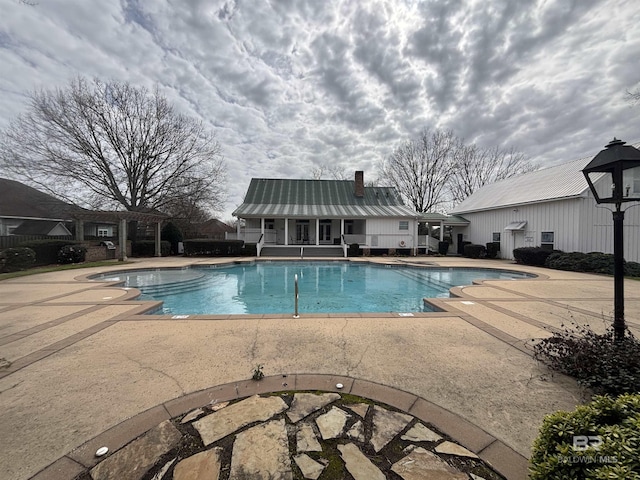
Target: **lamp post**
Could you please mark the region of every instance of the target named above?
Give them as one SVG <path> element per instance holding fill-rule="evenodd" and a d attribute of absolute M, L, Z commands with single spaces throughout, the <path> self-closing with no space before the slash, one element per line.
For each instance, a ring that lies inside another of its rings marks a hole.
<path fill-rule="evenodd" d="M 620 140 L 614 138 L 604 149 L 598 153 L 582 171 L 591 190 L 598 204 L 613 204 L 616 208 L 613 212 L 614 252 L 614 341 L 619 342 L 624 338 L 625 332 L 624 307 L 624 248 L 623 233 L 624 211 L 621 207 L 624 202 L 640 201 L 640 151 Z"/>

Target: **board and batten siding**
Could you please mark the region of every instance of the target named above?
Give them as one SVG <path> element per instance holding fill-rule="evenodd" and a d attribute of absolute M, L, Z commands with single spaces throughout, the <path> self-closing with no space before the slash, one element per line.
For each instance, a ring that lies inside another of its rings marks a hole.
<path fill-rule="evenodd" d="M 613 226 L 611 210 L 597 205 L 591 195 L 533 204 L 507 207 L 477 212 L 467 212 L 462 214 L 471 224 L 467 227 L 458 227 L 454 229 L 454 236 L 458 233 L 463 233 L 466 241 L 483 245 L 491 241 L 493 232 L 501 232 L 501 245 L 500 258 L 513 259 L 513 248 L 541 246 L 541 232 L 554 232 L 554 248 L 567 252 L 577 251 L 586 253 L 593 252 L 613 253 Z M 640 206 L 628 210 L 625 216 L 624 232 L 625 260 L 640 262 Z M 508 224 L 516 221 L 527 221 L 524 231 L 511 232 L 503 230 Z"/>
<path fill-rule="evenodd" d="M 407 248 L 413 247 L 417 231 L 416 220 L 407 218 L 368 218 L 366 222 L 367 246 L 375 248 L 400 248 L 399 241 L 404 241 Z M 400 230 L 400 221 L 408 222 L 408 230 Z"/>

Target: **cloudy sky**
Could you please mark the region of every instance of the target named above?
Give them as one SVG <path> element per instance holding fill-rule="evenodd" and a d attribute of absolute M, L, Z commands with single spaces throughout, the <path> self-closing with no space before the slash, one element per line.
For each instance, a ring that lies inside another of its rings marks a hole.
<path fill-rule="evenodd" d="M 640 89 L 640 3 L 636 0 L 341 0 L 28 0 L 0 0 L 0 129 L 24 110 L 29 89 L 63 86 L 75 75 L 121 80 L 153 88 L 156 83 L 180 111 L 203 119 L 217 134 L 229 169 L 228 200 L 223 219 L 241 202 L 251 177 L 310 178 L 312 170 L 324 165 L 348 172 L 365 169 L 365 180 L 377 177 L 377 164 L 397 146 L 426 128 L 451 129 L 458 136 L 482 146 L 514 147 L 544 166 L 596 154 L 614 135 L 631 143 L 640 141 L 640 106 L 629 102 L 627 91 Z"/>

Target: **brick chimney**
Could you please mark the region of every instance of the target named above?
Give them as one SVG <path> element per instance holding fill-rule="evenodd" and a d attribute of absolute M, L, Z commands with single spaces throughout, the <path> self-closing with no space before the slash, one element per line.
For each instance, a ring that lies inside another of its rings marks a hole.
<path fill-rule="evenodd" d="M 355 186 L 354 193 L 356 197 L 364 197 L 364 172 L 362 171 L 356 171 L 355 174 Z"/>

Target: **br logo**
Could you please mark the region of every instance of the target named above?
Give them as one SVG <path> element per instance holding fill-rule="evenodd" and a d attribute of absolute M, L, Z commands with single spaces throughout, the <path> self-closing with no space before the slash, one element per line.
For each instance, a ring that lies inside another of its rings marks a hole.
<path fill-rule="evenodd" d="M 599 449 L 603 442 L 600 436 L 596 436 L 575 435 L 573 438 L 573 449 L 577 451 L 583 451 L 591 448 L 595 450 Z"/>

